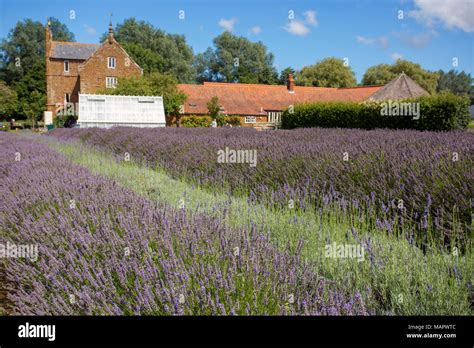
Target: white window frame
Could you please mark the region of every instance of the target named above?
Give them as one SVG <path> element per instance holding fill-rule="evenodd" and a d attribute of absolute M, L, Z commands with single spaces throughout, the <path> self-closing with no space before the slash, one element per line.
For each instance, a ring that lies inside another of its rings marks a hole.
<path fill-rule="evenodd" d="M 257 122 L 256 117 L 257 116 L 245 116 L 245 123 L 255 123 Z"/>
<path fill-rule="evenodd" d="M 106 77 L 106 88 L 116 88 L 118 81 L 117 82 L 117 77 L 112 77 L 108 76 L 110 77 Z"/>
<path fill-rule="evenodd" d="M 108 57 L 108 68 L 111 69 L 116 69 L 116 58 L 114 57 Z"/>
<path fill-rule="evenodd" d="M 280 111 L 270 111 L 266 114 L 268 114 L 268 122 L 271 123 L 277 124 L 281 123 L 281 118 L 282 112 Z"/>
<path fill-rule="evenodd" d="M 70 71 L 70 62 L 67 60 L 65 60 L 63 65 L 64 69 L 64 72 L 69 73 Z"/>

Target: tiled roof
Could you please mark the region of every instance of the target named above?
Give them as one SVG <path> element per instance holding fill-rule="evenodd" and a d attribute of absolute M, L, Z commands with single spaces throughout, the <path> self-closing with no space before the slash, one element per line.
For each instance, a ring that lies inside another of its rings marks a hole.
<path fill-rule="evenodd" d="M 69 59 L 85 60 L 91 56 L 97 49 L 100 46 L 96 44 L 86 44 L 74 42 L 53 42 L 52 49 L 52 58 Z"/>
<path fill-rule="evenodd" d="M 423 96 L 430 94 L 426 91 L 407 75 L 402 73 L 378 91 L 372 95 L 369 99 L 372 100 L 376 100 L 380 101 L 385 100 L 397 100 L 402 99 Z"/>
<path fill-rule="evenodd" d="M 178 88 L 189 96 L 185 103 L 184 111 L 188 114 L 208 114 L 207 103 L 212 97 L 217 96 L 220 104 L 223 106 L 225 114 L 244 115 L 262 115 L 271 110 L 283 110 L 296 103 L 326 101 L 349 101 L 360 102 L 365 100 L 377 91 L 383 86 L 366 86 L 350 88 L 331 88 L 294 86 L 294 93 L 290 93 L 285 85 L 272 85 L 204 82 L 204 85 L 179 84 Z"/>

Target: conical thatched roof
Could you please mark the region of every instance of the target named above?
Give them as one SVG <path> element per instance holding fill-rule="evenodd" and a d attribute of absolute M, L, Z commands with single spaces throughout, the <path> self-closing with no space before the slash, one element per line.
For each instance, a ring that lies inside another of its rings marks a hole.
<path fill-rule="evenodd" d="M 382 88 L 369 97 L 368 100 L 397 100 L 402 99 L 423 96 L 430 94 L 420 86 L 417 83 L 404 73 L 402 72 L 399 76 L 391 81 L 386 85 Z"/>

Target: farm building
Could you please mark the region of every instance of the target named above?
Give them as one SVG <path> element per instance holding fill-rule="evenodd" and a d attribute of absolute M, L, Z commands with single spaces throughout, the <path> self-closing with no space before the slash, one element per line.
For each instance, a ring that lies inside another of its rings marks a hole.
<path fill-rule="evenodd" d="M 163 97 L 147 96 L 137 96 L 103 95 L 79 94 L 79 116 L 78 123 L 81 128 L 97 127 L 98 128 L 108 128 L 114 126 L 142 127 L 146 128 L 153 127 L 165 127 L 166 124 L 163 101 Z"/>
<path fill-rule="evenodd" d="M 70 42 L 53 41 L 52 34 L 49 21 L 45 28 L 46 44 L 45 54 L 46 58 L 46 83 L 47 101 L 45 118 L 53 119 L 68 103 L 77 104 L 79 100 L 79 93 L 95 94 L 99 89 L 112 88 L 117 84 L 118 78 L 123 77 L 140 76 L 143 71 L 133 60 L 115 39 L 111 22 L 110 24 L 108 37 L 101 45 Z"/>
<path fill-rule="evenodd" d="M 415 82 L 403 73 L 385 86 L 362 86 L 347 88 L 305 87 L 296 85 L 293 77 L 290 73 L 287 85 L 273 85 L 205 82 L 201 85 L 191 84 L 181 84 L 177 87 L 188 96 L 184 106 L 184 115 L 208 115 L 207 103 L 214 96 L 218 97 L 223 115 L 235 115 L 241 117 L 241 125 L 262 128 L 272 128 L 280 122 L 282 112 L 291 105 L 307 102 L 319 102 L 344 101 L 361 102 L 371 99 L 372 96 L 376 96 L 378 100 L 399 99 L 428 94 Z M 176 124 L 176 119 L 168 120 L 168 125 Z"/>
<path fill-rule="evenodd" d="M 368 98 L 370 100 L 380 101 L 387 100 L 396 100 L 408 98 L 411 98 L 429 95 L 429 93 L 420 86 L 417 83 L 404 73 L 402 72 L 399 76 L 391 81 Z"/>

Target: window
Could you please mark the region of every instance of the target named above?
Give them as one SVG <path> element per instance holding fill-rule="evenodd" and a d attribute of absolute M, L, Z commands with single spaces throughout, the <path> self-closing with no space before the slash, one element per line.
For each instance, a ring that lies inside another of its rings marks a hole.
<path fill-rule="evenodd" d="M 115 77 L 106 77 L 106 88 L 115 88 L 117 85 L 117 78 Z"/>
<path fill-rule="evenodd" d="M 108 57 L 108 68 L 113 69 L 117 68 L 116 67 L 116 58 L 114 57 Z"/>
<path fill-rule="evenodd" d="M 269 112 L 268 113 L 268 122 L 271 123 L 279 124 L 281 121 L 281 115 L 282 113 L 278 111 L 271 111 Z"/>
<path fill-rule="evenodd" d="M 69 72 L 70 70 L 69 61 L 65 60 L 67 61 L 64 61 L 64 72 Z"/>
<path fill-rule="evenodd" d="M 68 93 L 65 94 L 65 100 L 64 98 L 65 102 L 65 103 L 69 103 L 70 101 L 70 94 Z"/>
<path fill-rule="evenodd" d="M 256 117 L 254 116 L 246 116 L 245 119 L 245 123 L 255 123 L 256 121 Z"/>

